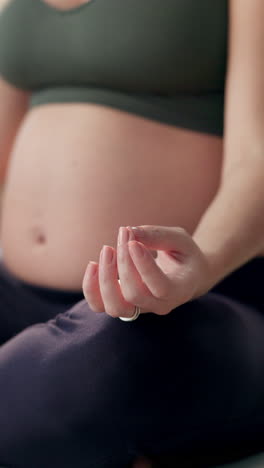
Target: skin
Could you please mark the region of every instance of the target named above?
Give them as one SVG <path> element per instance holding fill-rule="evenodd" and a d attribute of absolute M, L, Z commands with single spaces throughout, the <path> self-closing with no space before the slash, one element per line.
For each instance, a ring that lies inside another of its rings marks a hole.
<path fill-rule="evenodd" d="M 1 240 L 7 266 L 17 276 L 32 283 L 66 289 L 81 290 L 88 260 L 99 261 L 102 245 L 116 246 L 118 230 L 124 223 L 137 225 L 147 221 L 153 224 L 169 226 L 180 225 L 193 232 L 202 214 L 212 199 L 218 187 L 222 156 L 222 142 L 220 138 L 149 121 L 111 109 L 89 105 L 58 105 L 46 106 L 27 111 L 28 96 L 2 81 L 0 85 L 1 106 L 4 117 L 0 126 L 0 136 L 3 141 L 1 159 L 8 168 L 2 205 Z M 144 457 L 134 461 L 133 468 L 151 468 L 151 461 Z M 130 316 L 135 306 L 124 300 L 127 309 L 120 314 Z M 50 178 L 51 170 L 54 175 L 54 182 L 60 180 L 60 193 Z M 193 192 L 182 201 L 183 193 L 188 185 Z M 93 291 L 99 291 L 98 281 L 92 285 Z M 130 173 L 138 174 L 131 185 Z M 68 2 L 68 7 L 78 6 L 77 2 Z M 62 3 L 54 4 L 50 6 L 60 8 Z M 107 198 L 100 187 L 106 187 Z M 47 240 L 41 243 L 41 235 Z M 154 251 L 150 246 L 146 252 Z M 10 139 L 3 139 L 9 133 Z M 118 300 L 123 300 L 120 292 Z M 10 121 L 5 121 L 8 114 Z M 103 133 L 104 142 L 100 137 Z M 116 270 L 110 275 L 117 274 Z"/>
<path fill-rule="evenodd" d="M 1 235 L 6 264 L 13 273 L 24 280 L 46 286 L 78 290 L 82 287 L 95 311 L 112 314 L 132 316 L 135 302 L 143 306 L 143 313 L 169 311 L 173 300 L 175 305 L 198 295 L 219 279 L 248 259 L 263 252 L 263 227 L 260 222 L 264 199 L 262 174 L 264 169 L 264 146 L 263 127 L 264 89 L 263 84 L 264 68 L 262 46 L 264 40 L 262 22 L 264 8 L 262 0 L 234 0 L 230 2 L 232 16 L 230 41 L 231 45 L 226 107 L 226 130 L 224 139 L 161 124 L 97 105 L 50 105 L 27 111 L 27 95 L 0 81 L 0 133 L 2 158 L 7 160 L 11 156 L 4 193 Z M 170 297 L 173 288 L 171 283 L 165 294 L 167 303 L 164 309 L 158 307 L 160 296 L 154 302 L 149 293 L 154 276 L 160 274 L 157 286 L 168 279 L 165 275 L 167 267 L 188 269 L 182 258 L 187 259 L 192 265 L 182 298 Z M 143 225 L 156 228 L 160 226 L 160 236 L 155 244 L 151 235 L 140 242 L 146 247 L 144 261 L 138 259 L 132 251 L 139 238 L 117 245 L 118 227 Z M 104 255 L 100 253 L 103 245 L 109 246 L 103 251 L 117 256 L 112 265 L 106 264 Z M 179 251 L 184 257 L 168 260 L 165 251 Z M 95 276 L 83 275 L 89 261 L 93 261 L 88 268 L 96 271 Z M 182 228 L 181 235 L 176 230 L 172 239 L 166 227 Z M 159 250 L 156 262 L 149 253 L 150 249 Z M 240 209 L 235 209 L 233 202 L 240 193 Z M 69 1 L 66 8 L 75 8 L 80 3 Z M 201 266 L 204 273 L 199 284 L 197 272 Z M 59 2 L 48 0 L 51 6 L 59 8 Z M 145 285 L 143 278 L 146 264 L 148 268 Z M 188 249 L 181 248 L 183 241 L 188 243 Z M 144 304 L 146 297 L 153 302 Z M 120 287 L 116 277 L 120 276 Z"/>
<path fill-rule="evenodd" d="M 221 184 L 218 192 L 202 218 L 193 235 L 193 246 L 200 246 L 201 257 L 195 248 L 189 250 L 190 258 L 199 260 L 203 278 L 199 284 L 199 266 L 196 271 L 198 290 L 205 292 L 232 271 L 254 257 L 263 255 L 264 235 L 263 211 L 264 205 L 263 173 L 264 169 L 264 139 L 263 135 L 264 117 L 264 69 L 263 46 L 264 35 L 262 21 L 264 14 L 264 6 L 262 1 L 233 0 L 230 4 L 230 43 L 226 98 L 224 159 Z M 142 244 L 143 255 L 137 254 L 135 248 L 137 244 L 130 235 L 131 229 L 121 228 L 121 238 L 117 250 L 117 267 L 115 265 L 115 253 L 107 247 L 103 249 L 98 267 L 93 264 L 94 276 L 87 272 L 83 287 L 87 292 L 89 301 L 97 300 L 99 305 L 101 298 L 106 313 L 112 315 L 112 304 L 116 307 L 115 317 L 121 304 L 118 287 L 114 287 L 117 269 L 121 280 L 121 288 L 124 298 L 132 298 L 137 305 L 153 306 L 152 313 L 160 313 L 159 300 L 169 301 L 169 287 L 164 282 L 164 277 L 170 278 L 170 271 L 167 267 L 165 275 L 157 269 L 157 265 Z M 179 254 L 188 254 L 180 240 L 188 240 L 188 233 L 182 232 L 179 239 L 176 229 L 173 236 L 163 227 L 143 226 L 145 246 L 156 247 L 162 255 L 172 249 Z M 173 276 L 175 290 L 184 290 L 184 285 L 177 289 L 177 270 Z M 184 262 L 184 256 L 176 259 L 181 269 Z M 137 287 L 141 279 L 143 286 L 148 287 L 148 291 Z M 189 286 L 194 278 L 187 275 Z M 122 289 L 122 274 L 126 285 Z M 237 194 L 241 195 L 239 204 L 237 204 Z M 195 266 L 191 265 L 191 270 L 195 273 Z M 154 244 L 152 233 L 155 229 Z M 175 299 L 175 307 L 180 303 Z M 186 300 L 193 299 L 191 294 Z M 98 271 L 98 281 L 95 279 Z M 154 297 L 150 298 L 150 291 Z"/>
<path fill-rule="evenodd" d="M 263 82 L 264 72 L 264 61 L 260 53 L 264 35 L 261 22 L 256 21 L 258 28 L 251 31 L 249 43 L 253 46 L 249 54 L 245 53 L 253 71 L 243 70 L 245 61 L 238 60 L 241 44 L 245 46 L 243 28 L 247 23 L 247 15 L 252 16 L 252 20 L 264 13 L 264 5 L 256 0 L 253 7 L 249 7 L 245 0 L 242 13 L 235 0 L 230 5 L 231 28 L 229 70 L 227 83 L 226 130 L 225 147 L 233 152 L 227 152 L 220 189 L 210 206 L 202 218 L 192 238 L 188 233 L 175 228 L 167 228 L 163 226 L 142 226 L 144 245 L 135 241 L 131 228 L 120 228 L 117 251 L 105 245 L 101 252 L 99 266 L 95 263 L 88 265 L 83 285 L 87 300 L 97 312 L 105 312 L 114 317 L 124 316 L 130 301 L 141 308 L 141 313 L 151 312 L 158 314 L 167 314 L 173 308 L 206 292 L 215 284 L 229 273 L 247 261 L 263 253 L 264 224 L 255 214 L 262 215 L 264 207 L 263 172 L 264 166 L 263 110 L 264 100 Z M 234 112 L 234 105 L 253 113 L 253 125 L 250 119 L 239 118 Z M 234 207 L 234 197 L 239 188 L 242 192 L 242 202 L 234 217 L 230 208 Z M 237 93 L 237 89 L 243 90 L 243 85 L 253 85 L 256 82 L 260 88 L 249 86 L 251 101 L 247 96 L 243 99 Z M 156 262 L 147 251 L 146 246 L 158 249 L 158 254 Z M 249 135 L 255 136 L 250 145 L 241 132 L 241 128 Z M 234 138 L 234 134 L 242 138 L 245 148 Z M 243 78 L 237 83 L 236 79 L 240 71 L 244 71 Z M 174 266 L 171 258 L 176 251 Z M 117 273 L 121 280 L 118 286 Z M 257 99 L 261 100 L 262 108 Z M 259 74 L 255 75 L 257 67 Z M 134 315 L 132 308 L 130 316 Z M 255 51 L 256 45 L 259 56 Z M 230 134 L 230 121 L 232 125 Z M 122 302 L 124 298 L 128 303 Z M 192 285 L 197 287 L 192 290 Z M 234 124 L 232 117 L 236 119 Z"/>
<path fill-rule="evenodd" d="M 57 288 L 81 291 L 85 271 L 89 260 L 98 262 L 103 244 L 116 247 L 119 226 L 147 224 L 165 226 L 180 226 L 190 233 L 194 232 L 201 216 L 210 203 L 218 188 L 222 156 L 222 142 L 220 138 L 162 124 L 117 110 L 91 104 L 57 104 L 35 107 L 26 113 L 17 132 L 8 130 L 11 135 L 15 134 L 2 202 L 1 241 L 5 254 L 5 261 L 10 271 L 18 277 L 32 283 Z M 8 86 L 8 99 L 1 98 L 1 112 L 5 115 L 11 111 L 10 99 L 18 107 L 17 91 Z M 7 136 L 6 122 L 4 117 L 0 136 L 2 142 Z M 24 96 L 20 96 L 21 100 L 24 106 Z"/>
<path fill-rule="evenodd" d="M 81 5 L 87 3 L 92 0 L 65 0 L 62 2 L 59 0 L 42 0 L 46 3 L 52 7 L 61 10 L 68 10 L 76 8 Z"/>
<path fill-rule="evenodd" d="M 129 227 L 121 227 L 119 232 L 117 252 L 111 246 L 104 246 L 101 252 L 99 265 L 93 262 L 88 265 L 83 283 L 83 289 L 88 303 L 95 312 L 105 312 L 114 317 L 131 317 L 135 311 L 131 304 L 136 304 L 140 307 L 141 313 L 154 313 L 160 315 L 166 315 L 174 308 L 200 295 L 209 275 L 206 259 L 198 247 L 193 241 L 191 236 L 181 228 L 149 226 L 145 226 L 135 232 Z M 157 259 L 153 258 L 147 247 L 155 247 L 158 252 Z"/>
<path fill-rule="evenodd" d="M 111 108 L 89 104 L 51 104 L 27 110 L 26 101 L 29 97 L 1 80 L 0 85 L 2 124 L 0 131 L 2 160 L 10 158 L 2 204 L 1 242 L 5 253 L 5 262 L 11 272 L 18 277 L 33 284 L 81 291 L 83 278 L 89 259 L 98 262 L 102 245 L 116 246 L 118 230 L 120 226 L 146 223 L 154 225 L 181 226 L 190 233 L 194 232 L 201 216 L 211 202 L 218 188 L 222 161 L 222 139 L 213 135 L 208 135 L 155 122 Z M 49 6 L 59 8 L 59 2 L 49 1 Z M 12 135 L 13 147 L 6 137 L 7 133 Z M 68 7 L 73 8 L 81 4 L 73 1 Z M 8 113 L 10 122 L 5 122 Z M 13 106 L 14 112 L 9 114 Z M 17 114 L 21 119 L 18 123 Z"/>
<path fill-rule="evenodd" d="M 143 239 L 147 245 L 159 249 L 157 261 L 153 260 L 142 244 L 142 254 L 137 253 L 136 246 L 140 245 L 129 236 L 130 229 L 121 228 L 121 237 L 117 250 L 117 268 L 115 264 L 115 251 L 105 246 L 101 253 L 98 271 L 98 281 L 96 285 L 96 264 L 89 266 L 84 283 L 88 300 L 92 303 L 97 299 L 94 309 L 99 311 L 103 309 L 110 315 L 119 316 L 118 310 L 122 311 L 122 303 L 118 299 L 119 288 L 113 286 L 118 269 L 123 297 L 133 299 L 135 304 L 142 307 L 142 314 L 150 308 L 153 313 L 160 314 L 160 307 L 149 296 L 149 290 L 156 299 L 165 299 L 169 304 L 170 288 L 165 276 L 170 280 L 170 268 L 163 254 L 174 248 L 180 256 L 176 261 L 180 263 L 181 279 L 184 275 L 184 257 L 189 254 L 192 259 L 198 259 L 198 268 L 192 264 L 190 268 L 196 278 L 189 274 L 186 284 L 197 283 L 197 288 L 194 294 L 187 294 L 187 301 L 207 291 L 215 284 L 229 273 L 250 259 L 263 254 L 264 224 L 256 215 L 262 215 L 264 207 L 263 172 L 264 166 L 264 140 L 263 135 L 264 113 L 264 92 L 263 88 L 264 62 L 261 51 L 264 35 L 261 21 L 264 11 L 263 3 L 258 0 L 250 7 L 245 0 L 241 11 L 241 4 L 234 0 L 230 5 L 230 43 L 229 66 L 227 85 L 227 95 L 225 137 L 225 161 L 223 167 L 221 185 L 216 196 L 201 220 L 191 240 L 188 253 L 187 243 L 185 251 L 184 241 L 188 241 L 188 233 L 175 230 L 171 238 L 171 231 L 164 227 L 144 226 L 147 236 Z M 242 201 L 234 217 L 232 210 L 234 198 L 240 188 Z M 175 279 L 174 289 L 184 292 L 186 285 L 177 285 L 177 269 L 172 268 L 172 280 Z M 244 28 L 249 28 L 249 40 L 245 40 Z M 243 111 L 239 120 L 236 112 L 238 106 Z M 255 21 L 254 26 L 248 26 L 248 17 Z M 248 92 L 242 100 L 243 85 Z M 153 228 L 155 232 L 155 243 L 149 242 L 153 235 Z M 140 292 L 138 274 L 143 284 Z M 176 307 L 183 302 L 174 299 Z M 158 266 L 162 266 L 166 273 L 162 274 Z M 251 47 L 242 50 L 249 43 Z M 245 68 L 245 63 L 252 65 Z M 201 246 L 200 252 L 195 248 Z"/>

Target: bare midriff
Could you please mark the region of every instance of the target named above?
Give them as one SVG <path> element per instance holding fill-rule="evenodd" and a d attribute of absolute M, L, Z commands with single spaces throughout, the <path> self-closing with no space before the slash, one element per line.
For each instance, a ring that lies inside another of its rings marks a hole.
<path fill-rule="evenodd" d="M 119 226 L 147 224 L 184 227 L 191 234 L 213 198 L 219 185 L 222 160 L 222 138 L 174 127 L 96 104 L 67 104 L 48 104 L 31 109 L 23 120 L 12 151 L 2 203 L 1 240 L 5 264 L 12 273 L 24 281 L 43 286 L 62 289 L 81 290 L 84 273 L 89 260 L 98 261 L 101 248 L 105 244 L 116 247 Z"/>

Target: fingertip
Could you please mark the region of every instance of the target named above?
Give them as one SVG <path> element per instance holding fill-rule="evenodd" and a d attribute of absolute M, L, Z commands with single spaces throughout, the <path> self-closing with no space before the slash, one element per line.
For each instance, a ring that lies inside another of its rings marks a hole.
<path fill-rule="evenodd" d="M 144 245 L 140 242 L 136 241 L 129 241 L 128 244 L 128 246 L 130 253 L 133 256 L 140 258 L 144 257 L 147 250 Z"/>
<path fill-rule="evenodd" d="M 129 241 L 136 240 L 135 233 L 134 231 L 133 233 L 133 228 L 129 227 L 131 226 L 126 226 L 126 228 L 128 231 L 129 237 Z"/>
<path fill-rule="evenodd" d="M 98 270 L 98 265 L 96 262 L 90 261 L 88 264 L 84 274 L 82 285 L 83 292 L 85 292 L 86 287 L 89 282 L 94 281 L 94 280 L 97 276 Z"/>
<path fill-rule="evenodd" d="M 151 253 L 149 248 L 148 248 L 141 242 L 137 240 L 133 240 L 128 242 L 128 247 L 130 251 L 130 252 L 137 253 L 140 257 L 140 253 L 142 255 L 148 254 L 152 257 Z"/>
<path fill-rule="evenodd" d="M 142 227 L 133 226 L 131 227 L 127 227 L 129 228 L 131 232 L 135 239 L 135 236 L 140 238 L 144 238 L 146 235 L 146 233 Z"/>
<path fill-rule="evenodd" d="M 87 266 L 85 273 L 85 277 L 87 277 L 87 279 L 91 278 L 95 276 L 98 270 L 98 264 L 96 262 L 92 261 L 90 261 Z"/>

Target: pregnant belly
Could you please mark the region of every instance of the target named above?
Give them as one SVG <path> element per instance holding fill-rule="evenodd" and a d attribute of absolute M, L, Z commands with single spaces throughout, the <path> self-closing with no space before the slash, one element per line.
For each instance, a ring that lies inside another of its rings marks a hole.
<path fill-rule="evenodd" d="M 222 142 L 220 138 L 177 128 L 144 119 L 121 111 L 90 104 L 52 104 L 32 109 L 27 115 L 17 136 L 9 166 L 2 204 L 1 241 L 5 263 L 11 272 L 23 280 L 39 285 L 63 289 L 80 290 L 85 269 L 89 260 L 98 261 L 101 248 L 104 244 L 116 246 L 118 226 L 148 224 L 182 226 L 191 233 L 215 194 L 219 183 L 222 155 Z"/>

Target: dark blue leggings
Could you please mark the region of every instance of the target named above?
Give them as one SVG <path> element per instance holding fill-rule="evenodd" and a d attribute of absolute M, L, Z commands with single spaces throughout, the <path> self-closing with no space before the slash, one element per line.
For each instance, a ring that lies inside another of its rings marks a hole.
<path fill-rule="evenodd" d="M 81 294 L 42 288 L 22 282 L 9 273 L 2 262 L 0 271 L 0 466 L 18 468 L 127 468 L 137 456 L 143 454 L 154 460 L 158 467 L 176 466 L 176 459 L 194 457 L 189 466 L 206 466 L 205 458 L 211 461 L 224 455 L 226 461 L 264 448 L 264 289 L 263 284 L 264 258 L 257 258 L 233 273 L 210 292 L 198 299 L 178 307 L 166 316 L 143 314 L 135 321 L 129 323 L 92 311 Z M 199 465 L 199 457 L 204 457 L 203 464 Z"/>

